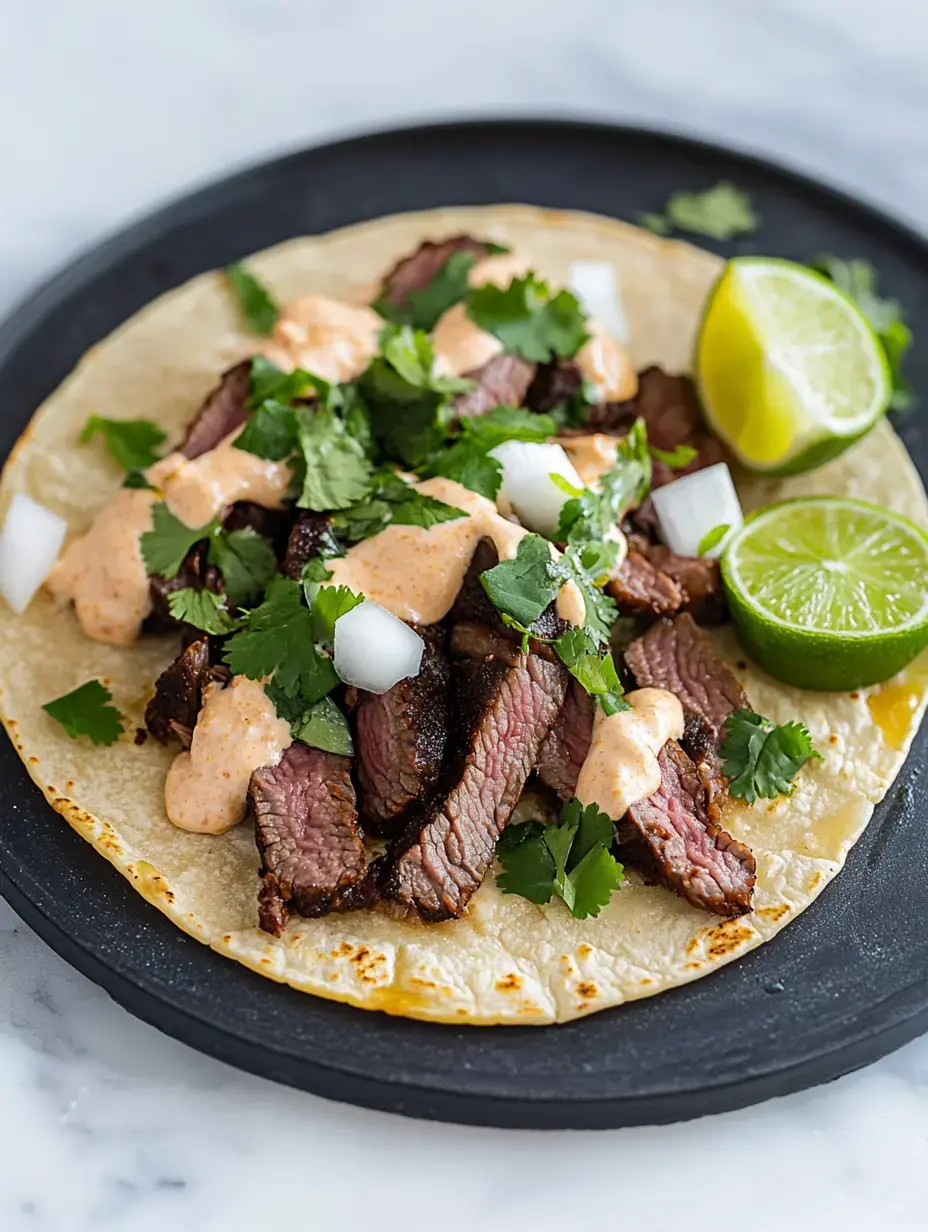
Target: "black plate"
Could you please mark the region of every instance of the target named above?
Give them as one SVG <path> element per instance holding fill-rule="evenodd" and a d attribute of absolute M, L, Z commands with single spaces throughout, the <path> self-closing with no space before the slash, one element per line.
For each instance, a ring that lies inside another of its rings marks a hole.
<path fill-rule="evenodd" d="M 900 777 L 835 883 L 776 940 L 721 971 L 688 987 L 559 1028 L 457 1029 L 389 1018 L 314 999 L 258 977 L 185 936 L 149 905 L 46 806 L 8 742 L 0 750 L 0 891 L 50 945 L 132 1012 L 202 1051 L 257 1073 L 334 1098 L 421 1117 L 512 1127 L 605 1127 L 676 1120 L 733 1108 L 825 1081 L 873 1060 L 928 1028 L 928 871 L 924 830 L 928 792 L 919 768 L 927 745 L 923 731 Z M 920 338 L 928 332 L 928 248 L 922 240 L 868 207 L 775 166 L 696 141 L 647 131 L 575 123 L 506 121 L 467 123 L 390 132 L 311 150 L 249 170 L 168 206 L 87 254 L 41 289 L 0 329 L 0 456 L 5 455 L 37 404 L 61 381 L 88 347 L 152 298 L 197 273 L 297 234 L 315 232 L 390 213 L 450 204 L 525 201 L 634 219 L 637 210 L 659 208 L 674 189 L 707 187 L 726 177 L 750 190 L 764 219 L 762 232 L 720 252 L 761 250 L 801 260 L 823 251 L 870 258 L 881 271 L 885 292 L 901 299 Z M 916 415 L 897 424 L 924 474 L 928 455 Z M 909 369 L 916 388 L 928 397 L 928 349 L 918 348 Z"/>

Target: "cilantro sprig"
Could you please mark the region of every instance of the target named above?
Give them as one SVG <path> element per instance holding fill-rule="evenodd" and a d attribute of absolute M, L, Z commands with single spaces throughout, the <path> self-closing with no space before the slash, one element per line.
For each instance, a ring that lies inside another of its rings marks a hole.
<path fill-rule="evenodd" d="M 747 708 L 740 708 L 727 718 L 720 750 L 724 761 L 723 770 L 729 781 L 730 794 L 751 804 L 759 797 L 772 798 L 780 794 L 790 795 L 794 788 L 793 779 L 809 759 L 823 759 L 814 747 L 808 731 L 801 723 L 793 722 L 779 725 Z"/>
<path fill-rule="evenodd" d="M 507 288 L 501 288 L 489 283 L 471 290 L 466 299 L 466 313 L 478 327 L 498 338 L 507 353 L 520 355 L 531 362 L 546 363 L 556 358 L 571 358 L 590 337 L 586 329 L 586 318 L 576 297 L 570 291 L 564 290 L 554 293 L 548 283 L 529 273 L 523 278 L 513 279 Z"/>
<path fill-rule="evenodd" d="M 611 653 L 602 654 L 597 638 L 586 628 L 573 628 L 554 641 L 554 647 L 560 659 L 587 693 L 597 698 L 606 714 L 610 715 L 629 708 Z"/>
<path fill-rule="evenodd" d="M 563 482 L 558 484 L 571 495 L 561 509 L 556 539 L 569 545 L 577 545 L 600 542 L 618 523 L 629 506 L 642 503 L 650 489 L 652 473 L 651 457 L 644 420 L 639 418 L 633 423 L 625 437 L 617 443 L 615 465 L 601 480 L 599 491 L 573 488 Z"/>
<path fill-rule="evenodd" d="M 638 215 L 638 223 L 657 234 L 666 235 L 674 228 L 721 241 L 731 240 L 736 236 L 755 232 L 762 221 L 753 207 L 748 193 L 728 182 L 724 181 L 703 192 L 677 192 L 668 199 L 663 213 L 645 212 Z"/>
<path fill-rule="evenodd" d="M 477 255 L 469 251 L 459 251 L 451 254 L 447 261 L 423 288 L 409 292 L 401 304 L 394 304 L 383 295 L 374 302 L 371 307 L 388 321 L 428 332 L 432 330 L 441 316 L 465 297 L 469 289 L 468 276 L 477 259 Z"/>
<path fill-rule="evenodd" d="M 151 575 L 159 575 L 169 580 L 176 577 L 188 553 L 196 543 L 211 536 L 219 527 L 219 520 L 215 519 L 199 528 L 191 528 L 174 515 L 165 502 L 157 502 L 152 507 L 152 529 L 143 533 L 140 539 L 141 550 L 147 573 Z"/>
<path fill-rule="evenodd" d="M 152 421 L 144 419 L 136 420 L 117 420 L 91 414 L 78 437 L 81 444 L 89 443 L 97 434 L 101 434 L 111 456 L 128 472 L 136 472 L 146 469 L 159 459 L 158 448 L 167 438 L 166 432 Z M 142 486 L 134 483 L 127 486 Z"/>
<path fill-rule="evenodd" d="M 111 746 L 125 730 L 119 711 L 111 705 L 112 693 L 94 678 L 66 694 L 43 705 L 42 709 L 53 719 L 63 726 L 69 737 L 74 738 L 84 735 L 88 736 L 95 745 Z"/>
<path fill-rule="evenodd" d="M 598 916 L 625 879 L 623 867 L 612 855 L 613 823 L 595 804 L 585 807 L 575 798 L 564 804 L 558 819 L 545 825 L 532 821 L 510 825 L 503 832 L 497 844 L 497 857 L 505 871 L 497 876 L 497 883 L 504 893 L 519 895 L 538 905 L 548 903 L 554 895 L 562 899 L 576 919 Z"/>
<path fill-rule="evenodd" d="M 499 444 L 512 440 L 541 443 L 556 432 L 556 422 L 551 416 L 500 405 L 485 414 L 461 422 L 459 435 L 448 448 L 441 452 L 424 472 L 430 476 L 442 476 L 453 480 L 495 502 L 502 482 L 502 467 L 499 461 L 488 454 Z"/>
<path fill-rule="evenodd" d="M 271 294 L 261 282 L 240 263 L 234 263 L 226 267 L 225 273 L 231 287 L 237 298 L 240 310 L 248 326 L 253 333 L 263 336 L 271 335 L 279 315 L 279 307 Z"/>
<path fill-rule="evenodd" d="M 500 612 L 510 617 L 526 630 L 531 626 L 555 597 L 563 579 L 562 571 L 552 557 L 548 541 L 536 534 L 527 534 L 519 541 L 516 558 L 501 561 L 498 565 L 480 575 L 481 584 L 489 599 Z"/>
<path fill-rule="evenodd" d="M 355 543 L 379 533 L 390 524 L 429 527 L 466 516 L 464 511 L 419 491 L 392 470 L 385 467 L 374 473 L 368 490 L 360 501 L 332 517 L 333 528 L 340 537 L 351 543 Z"/>
<path fill-rule="evenodd" d="M 168 596 L 168 604 L 172 617 L 180 623 L 187 623 L 210 635 L 223 636 L 233 632 L 241 626 L 241 621 L 232 617 L 226 607 L 223 596 L 204 588 L 199 590 L 191 587 L 186 587 L 172 592 Z"/>

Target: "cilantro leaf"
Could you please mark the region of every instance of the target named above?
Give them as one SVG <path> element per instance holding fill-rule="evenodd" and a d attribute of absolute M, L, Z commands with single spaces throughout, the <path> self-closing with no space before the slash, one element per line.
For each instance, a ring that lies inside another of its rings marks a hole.
<path fill-rule="evenodd" d="M 465 435 L 440 454 L 429 469 L 429 474 L 450 479 L 488 499 L 496 501 L 502 482 L 502 464 Z"/>
<path fill-rule="evenodd" d="M 266 337 L 272 333 L 279 314 L 278 305 L 263 284 L 240 263 L 234 263 L 226 267 L 226 276 L 237 298 L 241 312 L 252 332 Z"/>
<path fill-rule="evenodd" d="M 395 305 L 382 296 L 371 305 L 375 311 L 391 322 L 408 325 L 427 332 L 432 330 L 439 319 L 447 310 L 462 300 L 469 290 L 468 276 L 478 257 L 473 252 L 460 251 L 452 254 L 441 268 L 423 288 L 410 292 L 402 305 Z"/>
<path fill-rule="evenodd" d="M 151 420 L 115 420 L 92 414 L 86 422 L 79 436 L 80 443 L 88 443 L 98 433 L 102 434 L 107 448 L 114 459 L 128 471 L 140 471 L 152 465 L 158 458 L 157 447 L 165 442 L 167 433 Z"/>
<path fill-rule="evenodd" d="M 585 807 L 575 798 L 564 804 L 558 819 L 544 826 L 534 821 L 508 826 L 497 844 L 497 856 L 505 871 L 496 877 L 502 892 L 517 894 L 539 904 L 548 903 L 553 895 L 561 897 L 575 918 L 583 919 L 598 915 L 624 880 L 623 868 L 612 855 L 613 822 L 594 805 Z"/>
<path fill-rule="evenodd" d="M 209 537 L 219 526 L 218 518 L 200 528 L 190 528 L 173 514 L 165 502 L 157 502 L 152 507 L 152 529 L 143 533 L 140 539 L 141 550 L 147 573 L 151 575 L 159 575 L 168 580 L 173 579 L 179 571 L 188 552 L 199 541 Z"/>
<path fill-rule="evenodd" d="M 154 485 L 150 483 L 142 471 L 137 469 L 133 469 L 126 472 L 121 486 L 126 489 L 147 490 L 155 491 L 156 489 Z"/>
<path fill-rule="evenodd" d="M 289 372 L 285 371 L 263 356 L 254 355 L 251 362 L 249 405 L 252 409 L 259 406 L 266 400 L 272 400 L 291 405 L 295 399 L 309 396 L 316 390 L 319 383 L 328 384 L 301 368 L 296 368 Z"/>
<path fill-rule="evenodd" d="M 113 695 L 96 679 L 87 682 L 70 692 L 43 705 L 41 709 L 62 726 L 72 739 L 86 734 L 95 745 L 112 745 L 125 730 L 118 710 L 110 704 Z"/>
<path fill-rule="evenodd" d="M 350 727 L 344 714 L 330 696 L 325 696 L 316 702 L 292 722 L 291 728 L 294 738 L 314 747 L 343 756 L 351 756 L 354 750 Z"/>
<path fill-rule="evenodd" d="M 761 220 L 754 210 L 748 193 L 727 182 L 721 182 L 712 188 L 701 192 L 677 192 L 669 198 L 663 215 L 655 214 L 639 215 L 639 221 L 657 234 L 665 234 L 672 227 L 721 241 L 729 240 L 738 235 L 752 233 L 759 227 Z"/>
<path fill-rule="evenodd" d="M 255 601 L 263 594 L 267 584 L 277 571 L 277 561 L 271 542 L 249 526 L 239 530 L 229 531 L 217 530 L 211 535 L 208 551 L 208 561 L 219 568 L 223 576 L 226 594 L 233 607 L 243 607 Z"/>
<path fill-rule="evenodd" d="M 267 460 L 280 461 L 287 459 L 294 453 L 298 443 L 297 418 L 295 410 L 291 405 L 268 398 L 252 412 L 241 431 L 232 442 L 234 447 Z"/>
<path fill-rule="evenodd" d="M 466 515 L 463 511 L 420 492 L 389 468 L 383 468 L 374 474 L 373 481 L 365 498 L 356 504 L 334 515 L 332 519 L 333 527 L 342 538 L 350 542 L 357 542 L 377 534 L 390 524 L 421 526 L 427 528 L 445 521 L 455 520 Z"/>
<path fill-rule="evenodd" d="M 519 543 L 516 558 L 501 561 L 498 565 L 480 575 L 481 584 L 490 600 L 499 611 L 512 617 L 522 626 L 530 627 L 556 595 L 561 583 L 561 575 L 552 558 L 548 541 L 536 534 L 527 534 Z"/>
<path fill-rule="evenodd" d="M 331 646 L 334 640 L 334 630 L 336 621 L 342 616 L 364 601 L 364 596 L 351 591 L 349 587 L 342 585 L 337 587 L 327 586 L 319 588 L 314 595 L 312 605 L 315 637 L 317 642 Z"/>
<path fill-rule="evenodd" d="M 462 422 L 462 435 L 486 451 L 511 440 L 539 443 L 556 434 L 557 425 L 550 415 L 536 413 L 522 408 L 499 405 L 486 413 Z"/>
<path fill-rule="evenodd" d="M 372 471 L 371 464 L 358 440 L 348 433 L 343 422 L 331 409 L 325 408 L 313 411 L 301 407 L 297 414 L 297 433 L 303 460 L 302 490 L 296 502 L 299 507 L 319 511 L 345 509 L 366 495 Z"/>
<path fill-rule="evenodd" d="M 430 475 L 449 478 L 492 500 L 496 500 L 502 480 L 502 467 L 498 460 L 489 456 L 489 450 L 508 440 L 542 442 L 556 433 L 556 424 L 551 416 L 538 414 L 519 408 L 498 406 L 485 414 L 465 421 L 461 425 L 461 435 L 449 448 L 441 452 L 426 472 Z"/>
<path fill-rule="evenodd" d="M 712 528 L 702 537 L 697 546 L 697 556 L 705 556 L 721 543 L 731 528 L 729 523 L 718 525 Z"/>
<path fill-rule="evenodd" d="M 671 225 L 668 219 L 662 214 L 655 212 L 648 211 L 638 212 L 636 219 L 639 225 L 657 235 L 662 236 L 668 235 L 671 229 Z"/>
<path fill-rule="evenodd" d="M 208 634 L 220 636 L 227 635 L 240 627 L 240 622 L 231 617 L 225 606 L 224 597 L 206 589 L 199 590 L 186 586 L 169 594 L 168 601 L 171 614 L 177 621 L 190 624 Z"/>
<path fill-rule="evenodd" d="M 554 644 L 557 654 L 571 673 L 588 693 L 598 698 L 605 713 L 609 715 L 630 708 L 624 698 L 624 690 L 619 679 L 611 652 L 601 656 L 598 640 L 585 628 L 572 628 L 556 640 Z"/>
<path fill-rule="evenodd" d="M 739 708 L 725 722 L 721 751 L 724 760 L 723 771 L 730 780 L 729 788 L 731 795 L 753 804 L 758 797 L 772 798 L 779 794 L 792 794 L 794 776 L 810 758 L 821 760 L 821 754 L 814 749 L 809 733 L 804 726 L 796 722 L 779 725 L 747 708 Z"/>
<path fill-rule="evenodd" d="M 568 546 L 556 567 L 561 580 L 572 580 L 581 592 L 585 607 L 585 628 L 593 638 L 602 644 L 608 643 L 618 612 L 616 604 L 602 589 L 608 579 L 617 557 L 617 544 L 611 541 L 600 541 Z"/>
<path fill-rule="evenodd" d="M 810 267 L 825 275 L 856 302 L 873 329 L 886 355 L 891 374 L 893 391 L 889 409 L 905 412 L 914 406 L 915 400 L 908 383 L 901 373 L 902 359 L 912 343 L 912 332 L 905 322 L 898 301 L 880 297 L 877 293 L 878 275 L 872 264 L 862 259 L 845 260 L 826 254 L 814 259 Z"/>
<path fill-rule="evenodd" d="M 234 635 L 226 645 L 224 660 L 234 674 L 256 679 L 273 676 L 276 691 L 291 699 L 300 697 L 307 707 L 326 695 L 339 682 L 332 662 L 316 651 L 313 614 L 302 602 L 302 589 L 299 583 L 279 575 L 270 580 L 262 605 L 247 614 L 245 628 Z"/>
<path fill-rule="evenodd" d="M 569 358 L 576 354 L 589 336 L 586 330 L 586 318 L 576 297 L 570 291 L 562 290 L 554 294 L 548 284 L 529 273 L 526 277 L 513 280 L 505 290 L 489 283 L 471 290 L 466 301 L 468 317 L 480 328 L 498 338 L 508 353 L 518 354 L 531 361 L 545 364 L 556 357 Z"/>
<path fill-rule="evenodd" d="M 663 463 L 672 469 L 684 469 L 696 458 L 698 451 L 694 446 L 683 444 L 678 446 L 673 450 L 664 450 L 649 444 L 649 452 L 652 458 Z"/>
<path fill-rule="evenodd" d="M 563 505 L 555 538 L 560 542 L 575 545 L 601 541 L 618 523 L 629 506 L 642 503 L 650 488 L 652 471 L 645 421 L 639 418 L 632 425 L 625 437 L 616 444 L 616 464 L 602 479 L 598 493 L 586 488 Z"/>

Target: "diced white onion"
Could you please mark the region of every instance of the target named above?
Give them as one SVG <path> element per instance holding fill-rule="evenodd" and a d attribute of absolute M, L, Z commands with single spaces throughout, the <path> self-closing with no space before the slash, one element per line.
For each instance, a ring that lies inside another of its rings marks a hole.
<path fill-rule="evenodd" d="M 17 493 L 12 499 L 0 536 L 0 590 L 14 611 L 20 614 L 24 612 L 56 561 L 67 530 L 67 521 L 25 495 Z"/>
<path fill-rule="evenodd" d="M 366 599 L 335 622 L 334 641 L 334 666 L 339 677 L 345 683 L 375 694 L 383 694 L 399 681 L 419 674 L 424 644 L 423 639 L 403 622 L 383 607 Z"/>
<path fill-rule="evenodd" d="M 733 531 L 743 524 L 743 514 L 728 466 L 723 462 L 692 473 L 653 491 L 652 500 L 659 520 L 661 537 L 666 545 L 677 555 L 694 557 L 698 555 L 698 546 L 705 536 L 716 527 L 727 524 Z M 719 557 L 725 540 L 706 553 L 707 557 Z"/>
<path fill-rule="evenodd" d="M 579 301 L 586 315 L 596 319 L 610 335 L 622 342 L 628 341 L 628 326 L 614 267 L 611 263 L 588 260 L 571 262 L 569 273 L 569 287 Z"/>
<path fill-rule="evenodd" d="M 570 497 L 550 479 L 552 473 L 560 475 L 576 488 L 583 488 L 583 483 L 562 446 L 552 443 L 506 441 L 489 452 L 502 464 L 503 475 L 500 493 L 511 505 L 523 525 L 550 538 L 555 534 L 562 506 Z"/>

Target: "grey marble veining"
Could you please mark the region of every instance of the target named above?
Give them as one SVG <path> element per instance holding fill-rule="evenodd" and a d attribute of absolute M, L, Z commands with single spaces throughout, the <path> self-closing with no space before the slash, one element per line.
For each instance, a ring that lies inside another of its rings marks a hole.
<path fill-rule="evenodd" d="M 61 261 L 152 205 L 232 167 L 324 137 L 409 119 L 477 113 L 575 114 L 680 127 L 761 151 L 843 185 L 928 229 L 928 6 L 921 0 L 480 0 L 458 5 L 426 0 L 307 2 L 281 0 L 0 0 L 0 309 L 6 308 Z M 754 1232 L 925 1227 L 928 1204 L 928 1042 L 922 1039 L 865 1071 L 821 1089 L 727 1116 L 680 1126 L 592 1135 L 507 1133 L 425 1125 L 332 1104 L 236 1073 L 135 1021 L 56 957 L 0 902 L 0 1228 L 2 1232 L 179 1229 L 230 1232 L 262 1226 L 409 1228 L 652 1230 L 680 1227 L 682 1202 L 697 1224 L 748 1223 Z"/>

